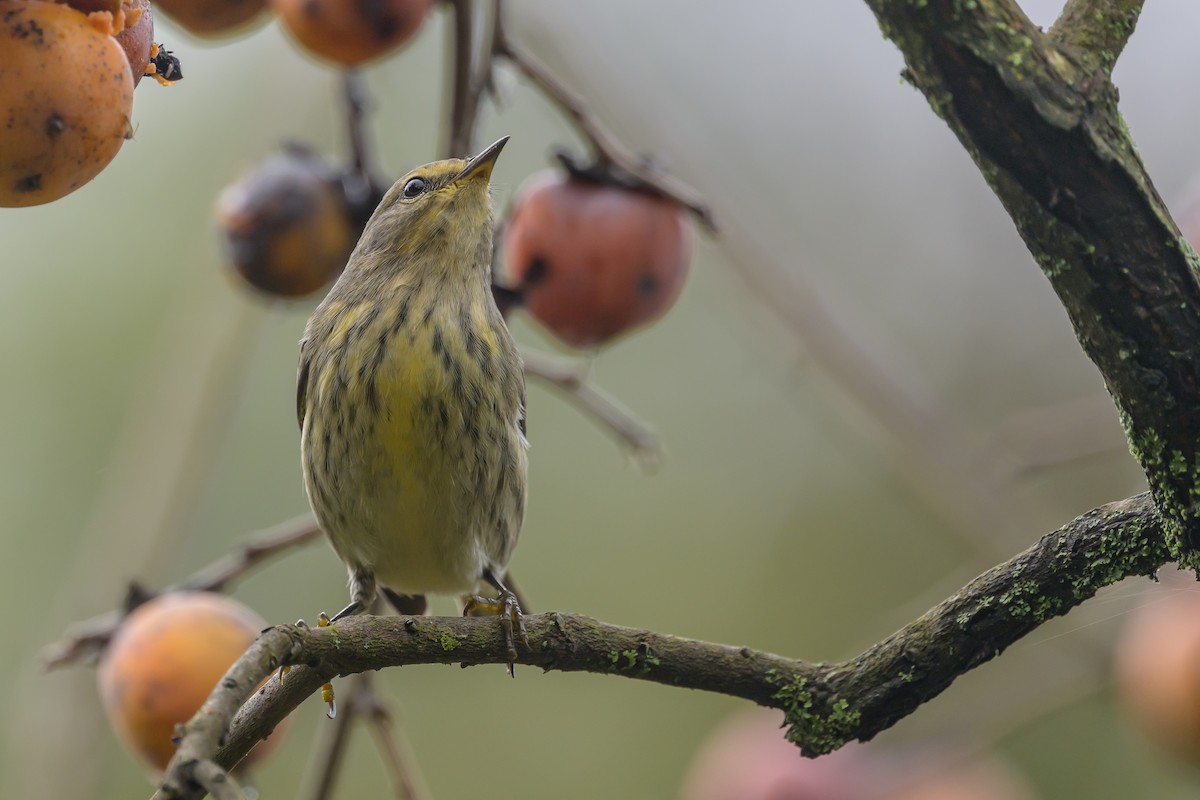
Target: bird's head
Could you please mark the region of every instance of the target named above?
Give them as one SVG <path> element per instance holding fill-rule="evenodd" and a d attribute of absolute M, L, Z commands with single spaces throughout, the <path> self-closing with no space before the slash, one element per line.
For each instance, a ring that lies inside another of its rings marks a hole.
<path fill-rule="evenodd" d="M 426 269 L 434 262 L 448 269 L 475 269 L 490 264 L 492 213 L 490 178 L 495 162 L 508 139 L 503 137 L 472 158 L 437 161 L 414 169 L 398 180 L 387 192 L 368 223 L 349 266 L 372 268 L 387 264 L 401 268 Z"/>

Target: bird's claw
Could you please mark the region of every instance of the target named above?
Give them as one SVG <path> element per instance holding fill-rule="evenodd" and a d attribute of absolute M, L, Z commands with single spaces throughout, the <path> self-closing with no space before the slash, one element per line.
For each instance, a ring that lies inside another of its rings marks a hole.
<path fill-rule="evenodd" d="M 515 677 L 514 663 L 519 655 L 516 645 L 518 640 L 527 650 L 529 646 L 526 626 L 516 594 L 508 590 L 503 590 L 496 598 L 487 598 L 477 595 L 469 595 L 465 600 L 463 616 L 499 615 L 508 660 L 506 667 L 509 675 Z"/>

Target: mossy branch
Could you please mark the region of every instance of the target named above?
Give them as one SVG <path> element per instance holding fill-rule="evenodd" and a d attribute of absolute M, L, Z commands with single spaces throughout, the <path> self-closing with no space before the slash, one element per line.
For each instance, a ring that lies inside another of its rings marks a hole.
<path fill-rule="evenodd" d="M 1138 2 L 1074 2 L 1049 35 L 1039 30 L 1012 0 L 923 0 L 919 2 L 867 0 L 885 35 L 896 43 L 906 59 L 905 75 L 958 137 L 1002 203 L 1069 314 L 1078 340 L 1101 372 L 1121 414 L 1131 448 L 1145 472 L 1177 556 L 1190 567 L 1200 563 L 1194 548 L 1200 544 L 1200 286 L 1196 253 L 1180 234 L 1145 170 L 1117 107 L 1117 93 L 1106 72 L 1134 27 Z M 1104 47 L 1102 58 L 1084 48 Z"/>
<path fill-rule="evenodd" d="M 785 711 L 789 738 L 809 757 L 827 753 L 852 740 L 868 740 L 944 690 L 961 674 L 989 660 L 1051 618 L 1061 616 L 1105 586 L 1132 575 L 1150 575 L 1170 558 L 1152 499 L 1144 494 L 1095 509 L 1043 538 L 1033 547 L 978 577 L 959 592 L 858 657 L 839 663 L 806 662 L 742 647 L 709 643 L 608 624 L 582 615 L 547 613 L 526 617 L 529 637 L 517 663 L 549 670 L 606 674 L 735 696 Z M 327 629 L 285 624 L 267 630 L 232 668 L 186 727 L 159 797 L 195 798 L 203 795 L 192 772 L 196 766 L 213 762 L 229 769 L 326 680 L 371 670 L 414 664 L 504 664 L 508 659 L 498 623 L 487 617 L 350 617 Z M 280 681 L 272 680 L 242 707 L 250 690 L 283 665 L 298 665 Z"/>
<path fill-rule="evenodd" d="M 1073 48 L 1080 57 L 1105 73 L 1111 73 L 1120 54 L 1135 28 L 1145 0 L 1068 0 L 1063 11 L 1048 33 L 1053 40 L 1066 47 Z"/>

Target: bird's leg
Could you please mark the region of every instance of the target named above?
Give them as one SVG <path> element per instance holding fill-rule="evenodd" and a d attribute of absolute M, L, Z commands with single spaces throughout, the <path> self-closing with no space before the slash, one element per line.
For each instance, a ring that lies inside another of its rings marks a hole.
<path fill-rule="evenodd" d="M 484 567 L 482 578 L 494 587 L 499 593 L 496 598 L 486 598 L 472 594 L 465 599 L 463 616 L 472 615 L 479 611 L 499 615 L 508 659 L 507 668 L 510 675 L 514 675 L 514 662 L 518 656 L 516 645 L 517 638 L 528 648 L 527 633 L 518 597 L 497 577 L 490 567 Z M 517 635 L 514 638 L 514 628 Z"/>
<path fill-rule="evenodd" d="M 350 584 L 351 602 L 330 619 L 330 623 L 334 623 L 346 617 L 362 613 L 366 613 L 374 602 L 376 595 L 376 583 L 374 574 L 368 567 L 357 566 L 350 569 Z"/>

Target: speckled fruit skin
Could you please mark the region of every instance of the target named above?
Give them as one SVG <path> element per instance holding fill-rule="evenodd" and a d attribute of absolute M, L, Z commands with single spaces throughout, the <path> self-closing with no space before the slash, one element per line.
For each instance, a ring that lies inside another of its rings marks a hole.
<path fill-rule="evenodd" d="M 155 0 L 155 7 L 177 22 L 189 32 L 205 38 L 214 38 L 247 31 L 268 19 L 266 14 L 267 0 Z"/>
<path fill-rule="evenodd" d="M 324 60 L 346 67 L 354 67 L 381 56 L 400 46 L 416 33 L 432 5 L 432 0 L 270 0 L 283 26 L 304 49 Z"/>
<path fill-rule="evenodd" d="M 317 154 L 294 146 L 272 156 L 222 191 L 217 200 L 216 216 L 228 260 L 243 280 L 258 290 L 272 296 L 294 298 L 308 296 L 326 287 L 341 273 L 361 231 L 352 224 L 340 183 Z"/>
<path fill-rule="evenodd" d="M 176 750 L 171 741 L 176 724 L 186 722 L 197 711 L 226 670 L 240 657 L 267 624 L 250 609 L 225 596 L 204 592 L 176 592 L 152 598 L 128 615 L 102 655 L 98 672 L 99 691 L 111 724 L 123 744 L 151 769 L 160 773 Z M 258 745 L 246 759 L 262 757 L 278 738 L 282 725 L 268 739 Z"/>
<path fill-rule="evenodd" d="M 1152 743 L 1181 760 L 1200 765 L 1200 597 L 1194 578 L 1181 576 L 1179 581 L 1173 576 L 1164 576 L 1164 595 L 1148 602 L 1130 616 L 1116 647 L 1114 677 L 1117 697 L 1126 715 Z"/>
<path fill-rule="evenodd" d="M 87 14 L 106 12 L 112 20 L 114 37 L 124 50 L 129 61 L 134 85 L 138 84 L 150 59 L 150 50 L 153 39 L 153 11 L 148 0 L 56 0 Z"/>
<path fill-rule="evenodd" d="M 0 207 L 23 207 L 47 203 L 61 198 L 91 180 L 110 163 L 132 130 L 133 80 L 127 57 L 116 39 L 89 23 L 86 15 L 65 5 L 27 0 L 0 0 L 0 145 Z"/>
<path fill-rule="evenodd" d="M 549 169 L 528 179 L 518 192 L 504 230 L 504 284 L 520 292 L 530 314 L 562 341 L 577 348 L 593 348 L 663 315 L 680 295 L 689 266 L 694 235 L 693 224 L 681 207 L 669 200 L 631 190 L 584 181 Z"/>

